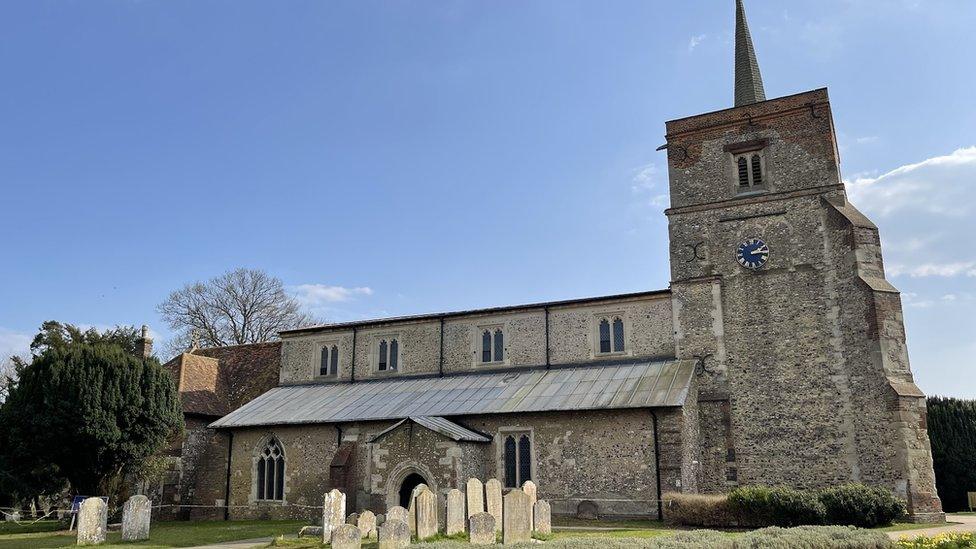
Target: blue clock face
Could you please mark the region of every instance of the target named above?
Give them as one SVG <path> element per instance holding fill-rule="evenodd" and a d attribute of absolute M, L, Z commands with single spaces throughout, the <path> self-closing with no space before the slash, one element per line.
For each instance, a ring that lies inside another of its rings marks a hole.
<path fill-rule="evenodd" d="M 756 270 L 762 268 L 768 260 L 770 251 L 766 243 L 762 240 L 758 238 L 752 238 L 743 242 L 737 247 L 736 254 L 736 258 L 739 264 L 744 267 L 749 269 Z"/>

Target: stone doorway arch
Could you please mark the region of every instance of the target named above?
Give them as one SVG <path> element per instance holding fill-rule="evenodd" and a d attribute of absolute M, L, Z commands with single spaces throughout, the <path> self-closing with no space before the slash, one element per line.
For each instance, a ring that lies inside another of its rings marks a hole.
<path fill-rule="evenodd" d="M 414 489 L 421 484 L 428 484 L 428 481 L 421 475 L 417 473 L 409 473 L 401 483 L 398 493 L 398 497 L 399 505 L 405 508 L 409 507 L 410 497 Z"/>
<path fill-rule="evenodd" d="M 418 463 L 413 462 L 402 464 L 393 471 L 388 478 L 386 489 L 386 497 L 387 509 L 401 504 L 401 490 L 406 489 L 407 504 L 409 504 L 409 497 L 414 487 L 421 483 L 426 484 L 435 495 L 438 493 L 435 478 L 431 471 Z M 405 507 L 409 505 L 401 505 Z"/>

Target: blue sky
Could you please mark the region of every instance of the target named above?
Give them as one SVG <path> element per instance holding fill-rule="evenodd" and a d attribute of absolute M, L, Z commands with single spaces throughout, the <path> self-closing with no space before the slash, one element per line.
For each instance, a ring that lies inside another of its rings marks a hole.
<path fill-rule="evenodd" d="M 22 351 L 42 320 L 53 319 L 95 326 L 149 323 L 159 342 L 169 336 L 154 308 L 173 288 L 241 266 L 261 268 L 281 278 L 312 311 L 333 321 L 665 288 L 668 283 L 666 158 L 659 152 L 666 120 L 731 106 L 733 1 L 381 1 L 331 2 L 8 0 L 0 3 L 0 235 L 0 354 Z M 769 98 L 829 85 L 850 196 L 881 226 L 890 278 L 904 293 L 911 359 L 919 383 L 927 392 L 976 397 L 974 317 L 976 310 L 976 116 L 972 52 L 976 50 L 976 4 L 970 0 L 748 0 L 747 7 Z"/>

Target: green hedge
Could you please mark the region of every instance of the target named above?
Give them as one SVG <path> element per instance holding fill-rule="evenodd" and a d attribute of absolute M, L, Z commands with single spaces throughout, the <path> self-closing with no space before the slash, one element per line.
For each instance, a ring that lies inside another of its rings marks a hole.
<path fill-rule="evenodd" d="M 819 525 L 847 525 L 869 528 L 888 524 L 905 513 L 905 504 L 887 491 L 858 484 L 851 484 L 820 491 L 808 491 L 779 487 L 772 488 L 760 486 L 738 488 L 726 496 L 711 496 L 680 494 L 665 494 L 665 520 L 672 524 L 706 527 L 749 527 Z"/>

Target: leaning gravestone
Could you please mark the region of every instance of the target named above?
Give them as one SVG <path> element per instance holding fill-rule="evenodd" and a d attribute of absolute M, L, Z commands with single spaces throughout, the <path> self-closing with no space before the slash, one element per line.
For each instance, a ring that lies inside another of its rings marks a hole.
<path fill-rule="evenodd" d="M 486 495 L 486 509 L 495 519 L 495 526 L 496 532 L 500 532 L 502 528 L 503 511 L 502 494 L 502 489 L 500 481 L 496 479 L 490 479 L 485 483 Z"/>
<path fill-rule="evenodd" d="M 474 545 L 493 545 L 496 541 L 496 533 L 495 520 L 494 516 L 487 512 L 483 512 L 472 516 L 469 521 L 470 539 L 470 543 Z"/>
<path fill-rule="evenodd" d="M 531 530 L 532 526 L 530 497 L 521 490 L 515 488 L 504 497 L 503 510 L 503 541 L 505 545 L 529 541 L 531 537 Z"/>
<path fill-rule="evenodd" d="M 321 538 L 323 535 L 323 528 L 319 526 L 307 526 L 302 527 L 299 531 L 298 536 L 299 538 L 306 537 L 310 537 Z"/>
<path fill-rule="evenodd" d="M 407 523 L 401 520 L 397 519 L 388 518 L 384 524 L 378 528 L 379 549 L 402 549 L 410 546 L 410 531 Z"/>
<path fill-rule="evenodd" d="M 469 518 L 475 514 L 485 511 L 484 500 L 484 486 L 480 480 L 476 478 L 470 478 L 466 484 L 467 517 Z"/>
<path fill-rule="evenodd" d="M 323 543 L 330 543 L 333 530 L 337 529 L 345 523 L 345 508 L 346 500 L 345 495 L 337 489 L 333 489 L 324 496 L 323 513 Z"/>
<path fill-rule="evenodd" d="M 529 480 L 523 483 L 522 491 L 526 493 L 530 498 L 530 504 L 529 508 L 531 513 L 537 500 L 537 486 L 533 481 Z"/>
<path fill-rule="evenodd" d="M 543 534 L 552 534 L 551 513 L 551 506 L 546 500 L 538 500 L 533 507 L 533 509 L 534 531 Z"/>
<path fill-rule="evenodd" d="M 426 484 L 420 483 L 412 490 L 407 510 L 408 510 L 408 515 L 407 522 L 411 532 L 411 534 L 416 534 L 416 508 L 415 501 L 419 494 L 424 490 L 429 489 Z"/>
<path fill-rule="evenodd" d="M 333 530 L 331 540 L 331 549 L 361 549 L 361 533 L 357 526 L 349 524 L 343 524 Z"/>
<path fill-rule="evenodd" d="M 434 536 L 438 533 L 438 526 L 437 499 L 435 494 L 429 490 L 424 490 L 416 497 L 416 535 L 418 540 L 422 541 Z"/>
<path fill-rule="evenodd" d="M 446 510 L 446 533 L 448 536 L 464 532 L 466 519 L 464 511 L 464 498 L 459 489 L 451 489 L 447 495 Z"/>
<path fill-rule="evenodd" d="M 387 521 L 399 520 L 407 524 L 408 520 L 408 510 L 400 506 L 396 506 L 389 508 L 386 514 L 384 523 Z"/>
<path fill-rule="evenodd" d="M 357 525 L 364 539 L 375 539 L 377 534 L 376 530 L 377 526 L 377 520 L 375 515 L 371 511 L 367 510 L 358 516 Z"/>
<path fill-rule="evenodd" d="M 346 524 L 354 525 L 358 525 L 359 514 L 357 513 L 352 513 L 347 516 L 346 520 Z"/>
<path fill-rule="evenodd" d="M 134 495 L 124 504 L 123 509 L 121 531 L 121 537 L 122 541 L 137 541 L 149 539 L 150 524 L 151 516 L 151 502 L 145 495 Z"/>
<path fill-rule="evenodd" d="M 78 522 L 77 545 L 92 545 L 104 543 L 106 538 L 107 522 L 107 504 L 101 498 L 95 497 L 84 499 L 81 504 L 78 513 Z"/>

